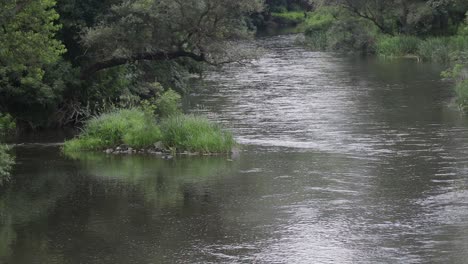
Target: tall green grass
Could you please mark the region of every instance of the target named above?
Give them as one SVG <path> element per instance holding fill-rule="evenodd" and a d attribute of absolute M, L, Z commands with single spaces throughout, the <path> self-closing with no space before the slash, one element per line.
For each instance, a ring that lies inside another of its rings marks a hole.
<path fill-rule="evenodd" d="M 225 131 L 218 125 L 211 122 L 207 119 L 199 116 L 176 114 L 163 119 L 158 126 L 155 119 L 148 115 L 145 111 L 138 109 L 119 110 L 99 116 L 88 121 L 84 127 L 82 133 L 76 138 L 65 142 L 63 149 L 67 153 L 83 151 L 102 150 L 108 148 L 113 148 L 123 144 L 136 149 L 151 148 L 153 144 L 161 141 L 167 148 L 178 152 L 183 151 L 188 151 L 206 153 L 223 153 L 231 151 L 235 143 L 231 133 Z"/>
<path fill-rule="evenodd" d="M 382 36 L 377 40 L 376 47 L 376 51 L 379 55 L 391 57 L 398 57 L 408 55 L 417 55 L 419 46 L 421 43 L 421 39 L 413 36 L 405 36 L 400 36 L 390 37 L 386 36 Z"/>
<path fill-rule="evenodd" d="M 432 37 L 424 39 L 421 39 L 414 36 L 405 36 L 381 36 L 376 43 L 376 51 L 378 55 L 389 57 L 399 57 L 411 55 L 416 56 L 420 59 L 426 61 L 430 61 L 442 63 L 448 63 L 457 60 L 462 54 L 468 50 L 468 36 L 462 36 L 462 35 L 447 37 Z"/>
<path fill-rule="evenodd" d="M 143 111 L 138 109 L 123 109 L 101 115 L 90 120 L 86 123 L 81 134 L 76 138 L 66 142 L 64 146 L 64 151 L 68 152 L 88 150 L 98 150 L 123 144 L 129 145 L 130 147 L 139 148 L 150 146 L 157 141 L 161 140 L 162 136 L 158 126 L 156 124 L 154 119 Z"/>
<path fill-rule="evenodd" d="M 457 83 L 455 87 L 455 92 L 457 96 L 457 103 L 460 108 L 465 112 L 467 112 L 468 110 L 468 80 L 464 80 Z"/>
<path fill-rule="evenodd" d="M 272 16 L 284 24 L 292 24 L 296 25 L 302 23 L 306 20 L 306 16 L 304 12 L 290 11 L 286 12 L 276 13 L 272 13 Z"/>
<path fill-rule="evenodd" d="M 231 151 L 231 150 L 235 144 L 232 134 L 223 130 L 220 126 L 211 122 L 207 119 L 203 117 L 191 115 L 176 115 L 162 121 L 161 128 L 163 135 L 163 142 L 167 147 L 181 151 L 195 151 L 205 153 L 223 153 Z"/>
<path fill-rule="evenodd" d="M 451 39 L 443 37 L 432 37 L 422 41 L 418 49 L 418 54 L 422 60 L 435 62 L 446 63 L 450 61 L 450 57 L 451 51 L 449 43 Z"/>

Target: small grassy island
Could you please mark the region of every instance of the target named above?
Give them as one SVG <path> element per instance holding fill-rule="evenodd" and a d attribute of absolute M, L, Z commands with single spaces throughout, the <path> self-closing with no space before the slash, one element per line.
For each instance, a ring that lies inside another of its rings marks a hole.
<path fill-rule="evenodd" d="M 235 145 L 232 134 L 223 130 L 221 126 L 212 122 L 205 118 L 200 116 L 182 114 L 177 106 L 181 96 L 170 90 L 161 96 L 154 106 L 135 107 L 128 109 L 118 109 L 102 114 L 87 121 L 80 134 L 75 138 L 65 142 L 63 149 L 65 153 L 71 153 L 85 151 L 103 151 L 109 154 L 130 154 L 134 153 L 165 154 L 185 153 L 194 155 L 199 154 L 218 154 L 229 153 Z"/>
<path fill-rule="evenodd" d="M 65 153 L 70 153 L 80 151 L 104 151 L 109 154 L 134 153 L 147 153 L 154 154 L 175 153 L 198 154 L 216 154 L 229 153 L 235 144 L 232 134 L 223 130 L 220 126 L 211 122 L 206 118 L 198 116 L 177 114 L 163 119 L 158 123 L 155 118 L 149 116 L 142 110 L 135 108 L 129 109 L 117 110 L 92 119 L 87 122 L 81 134 L 76 138 L 65 142 L 63 149 Z"/>

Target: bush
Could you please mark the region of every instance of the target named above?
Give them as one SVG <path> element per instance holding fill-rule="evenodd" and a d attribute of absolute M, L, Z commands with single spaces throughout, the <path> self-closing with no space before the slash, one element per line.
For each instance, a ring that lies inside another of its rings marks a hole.
<path fill-rule="evenodd" d="M 468 80 L 464 80 L 457 83 L 456 87 L 455 85 L 455 90 L 457 98 L 457 103 L 461 109 L 465 112 L 467 112 L 468 110 Z"/>
<path fill-rule="evenodd" d="M 297 25 L 305 21 L 306 20 L 306 16 L 304 12 L 297 12 L 293 11 L 293 12 L 272 13 L 272 15 L 280 24 L 293 25 Z"/>
<path fill-rule="evenodd" d="M 412 36 L 406 36 L 403 35 L 399 36 L 383 36 L 378 39 L 376 45 L 376 50 L 377 54 L 384 56 L 395 57 L 409 55 L 416 55 L 418 52 L 418 48 L 421 42 L 419 38 Z"/>
<path fill-rule="evenodd" d="M 424 60 L 445 63 L 449 62 L 451 58 L 450 55 L 449 39 L 440 37 L 432 37 L 434 38 L 429 38 L 421 42 L 418 48 L 418 55 Z"/>
<path fill-rule="evenodd" d="M 176 116 L 172 116 L 165 120 L 161 124 L 161 128 L 163 135 L 163 141 L 166 146 L 177 151 L 192 151 L 206 153 L 225 153 L 230 152 L 235 143 L 231 133 L 223 131 L 219 125 L 214 124 L 207 119 L 202 117 L 191 115 L 178 115 Z"/>
<path fill-rule="evenodd" d="M 351 17 L 338 8 L 322 8 L 309 14 L 303 25 L 305 27 L 306 43 L 307 46 L 315 50 L 327 51 L 325 50 L 344 52 L 356 52 L 371 53 L 374 49 L 374 33 L 375 29 L 368 22 L 361 19 Z"/>
<path fill-rule="evenodd" d="M 180 114 L 181 112 L 180 106 L 181 102 L 181 96 L 176 92 L 171 89 L 169 89 L 161 95 L 161 97 L 156 101 L 157 113 L 160 117 L 167 117 L 173 115 Z"/>
<path fill-rule="evenodd" d="M 449 78 L 453 79 L 456 83 L 455 87 L 455 91 L 457 98 L 457 104 L 463 111 L 468 112 L 468 66 L 461 64 L 457 64 L 450 70 L 442 72 L 442 77 Z"/>
<path fill-rule="evenodd" d="M 327 31 L 329 30 L 335 21 L 335 19 L 331 13 L 326 10 L 323 10 L 315 12 L 309 14 L 303 26 L 305 29 L 305 34 L 307 38 L 307 46 L 315 50 L 326 50 L 328 45 Z"/>
<path fill-rule="evenodd" d="M 344 52 L 352 52 L 369 53 L 373 53 L 374 49 L 374 38 L 371 34 L 365 22 L 359 19 L 350 19 L 346 20 L 340 20 L 335 22 L 328 31 L 328 45 L 328 49 L 335 51 Z"/>
<path fill-rule="evenodd" d="M 336 17 L 337 16 L 339 11 L 333 8 L 320 8 L 320 9 L 314 12 L 308 13 L 307 16 L 305 23 L 304 21 L 304 25 L 306 28 L 306 33 L 309 31 L 327 31 L 336 20 L 335 16 Z"/>
<path fill-rule="evenodd" d="M 8 152 L 9 151 L 9 147 L 5 145 L 1 144 L 0 145 L 0 185 L 2 185 L 4 181 L 8 180 L 8 179 L 10 175 L 10 171 L 14 163 L 14 160 Z"/>
<path fill-rule="evenodd" d="M 154 120 L 153 116 L 147 114 L 143 111 L 138 109 L 126 109 L 122 110 L 117 110 L 109 113 L 103 114 L 90 120 L 86 123 L 80 136 L 72 140 L 65 142 L 64 151 L 68 152 L 70 151 L 97 150 L 117 146 L 121 144 L 126 144 L 132 147 L 139 148 L 149 146 L 161 139 L 161 134 Z"/>
<path fill-rule="evenodd" d="M 16 125 L 12 117 L 8 114 L 4 114 L 0 113 L 0 138 L 2 138 L 11 133 L 15 130 L 16 126 Z"/>

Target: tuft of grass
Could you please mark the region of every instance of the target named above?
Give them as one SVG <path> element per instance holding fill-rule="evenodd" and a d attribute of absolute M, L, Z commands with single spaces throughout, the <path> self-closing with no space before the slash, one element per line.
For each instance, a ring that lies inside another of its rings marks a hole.
<path fill-rule="evenodd" d="M 450 54 L 451 52 L 449 42 L 450 44 L 450 39 L 445 37 L 433 37 L 423 40 L 418 48 L 418 54 L 423 60 L 436 62 L 445 63 L 450 62 Z"/>
<path fill-rule="evenodd" d="M 273 13 L 272 14 L 272 15 L 275 19 L 280 21 L 283 24 L 293 25 L 297 25 L 304 22 L 306 19 L 306 13 L 297 11 L 287 11 L 289 12 Z"/>
<path fill-rule="evenodd" d="M 137 148 L 144 148 L 152 145 L 162 139 L 162 134 L 159 126 L 155 125 L 142 124 L 138 124 L 137 126 L 131 128 L 124 134 L 123 139 L 123 143 L 132 147 Z"/>
<path fill-rule="evenodd" d="M 399 57 L 409 55 L 418 55 L 418 49 L 422 41 L 422 40 L 414 36 L 409 36 L 401 35 L 399 36 L 383 36 L 379 38 L 376 43 L 376 53 L 382 56 L 395 57 Z"/>
<path fill-rule="evenodd" d="M 149 146 L 161 139 L 161 133 L 152 116 L 147 115 L 144 111 L 137 109 L 121 109 L 93 118 L 86 123 L 81 134 L 76 138 L 66 142 L 64 146 L 64 151 L 69 152 L 91 150 L 100 150 L 105 148 L 117 146 L 122 144 L 126 144 L 135 148 L 140 148 Z"/>
<path fill-rule="evenodd" d="M 456 60 L 462 55 L 463 51 L 468 50 L 468 36 L 458 35 L 460 36 L 442 37 L 432 37 L 425 39 L 421 39 L 414 36 L 383 36 L 379 38 L 376 44 L 376 50 L 378 55 L 390 57 L 401 57 L 411 55 L 416 56 L 422 60 L 443 63 L 448 63 Z"/>
<path fill-rule="evenodd" d="M 333 14 L 334 10 L 329 10 L 325 8 L 323 8 L 319 11 L 313 12 L 307 14 L 307 17 L 304 23 L 304 27 L 306 28 L 306 34 L 317 31 L 321 31 L 326 32 L 332 25 L 336 20 L 336 19 Z"/>
<path fill-rule="evenodd" d="M 226 153 L 232 150 L 235 142 L 231 133 L 222 130 L 220 126 L 211 122 L 207 119 L 203 117 L 191 115 L 175 115 L 177 116 L 172 116 L 162 121 L 161 128 L 163 135 L 163 141 L 166 146 L 177 151 L 191 151 L 205 153 Z"/>

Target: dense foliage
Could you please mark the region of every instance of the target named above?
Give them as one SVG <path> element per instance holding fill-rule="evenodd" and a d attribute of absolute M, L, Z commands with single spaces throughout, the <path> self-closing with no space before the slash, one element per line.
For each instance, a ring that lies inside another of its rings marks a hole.
<path fill-rule="evenodd" d="M 11 168 L 14 163 L 14 159 L 9 153 L 10 149 L 7 145 L 0 143 L 0 187 L 9 177 Z M 8 114 L 4 114 L 0 113 L 0 142 L 4 140 L 8 135 L 14 132 L 15 128 L 15 123 L 12 117 Z"/>
<path fill-rule="evenodd" d="M 187 81 L 187 74 L 201 72 L 200 64 L 214 64 L 242 60 L 245 55 L 241 51 L 229 48 L 234 40 L 251 36 L 252 30 L 249 21 L 249 14 L 261 12 L 263 5 L 263 0 L 188 0 L 184 1 L 162 0 L 107 0 L 103 1 L 51 0 L 0 0 L 1 8 L 0 17 L 0 111 L 12 114 L 21 125 L 31 127 L 74 125 L 102 112 L 112 106 L 128 107 L 143 100 L 156 100 L 161 91 L 171 88 L 183 93 Z"/>

